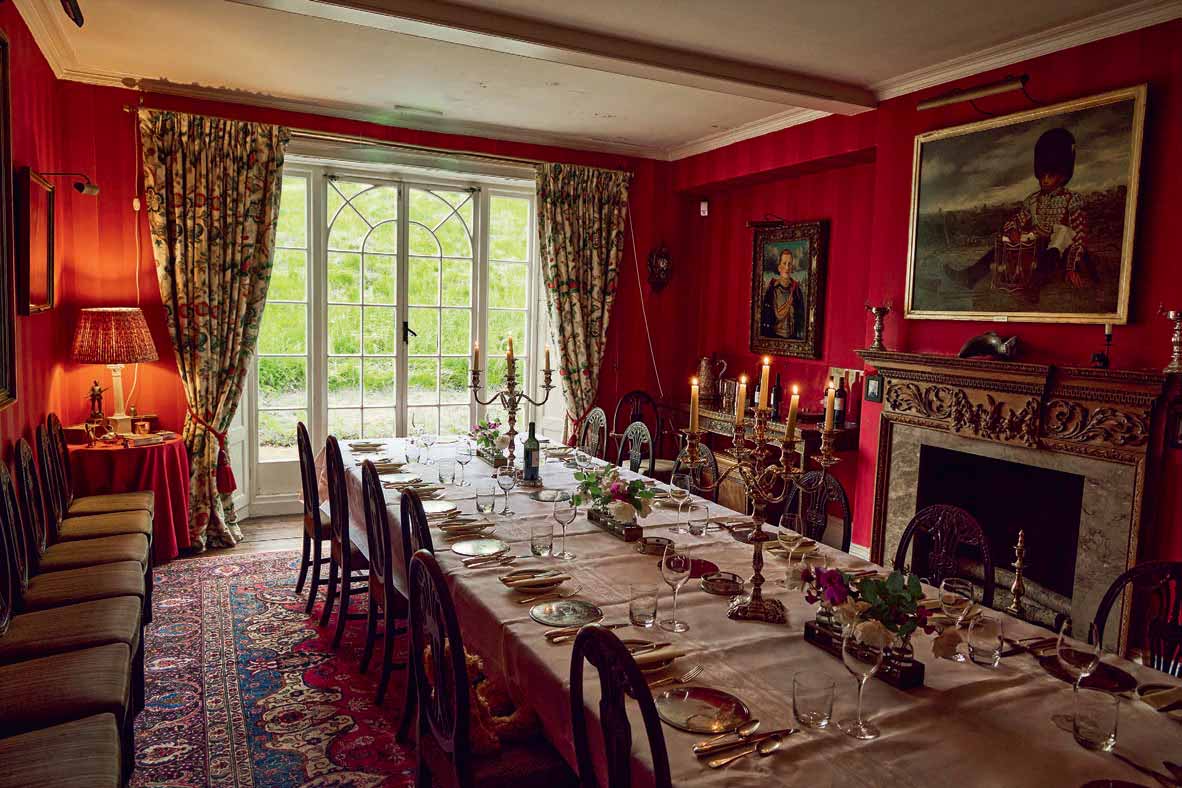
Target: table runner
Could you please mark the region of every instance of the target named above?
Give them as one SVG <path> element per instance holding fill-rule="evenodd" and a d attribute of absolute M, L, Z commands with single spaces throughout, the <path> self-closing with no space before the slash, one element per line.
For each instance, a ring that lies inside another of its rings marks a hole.
<path fill-rule="evenodd" d="M 933 658 L 930 637 L 916 633 L 915 654 L 928 668 L 924 687 L 902 692 L 873 678 L 866 687 L 865 712 L 883 732 L 876 741 L 855 741 L 835 730 L 803 731 L 787 739 L 780 752 L 768 758 L 747 757 L 722 770 L 709 769 L 689 751 L 701 737 L 664 726 L 674 786 L 808 785 L 989 786 L 1078 786 L 1103 776 L 1153 785 L 1152 780 L 1110 754 L 1085 751 L 1053 718 L 1073 712 L 1071 686 L 1048 675 L 1028 654 L 1006 657 L 997 670 Z M 837 684 L 834 720 L 854 715 L 857 685 L 840 660 L 803 641 L 803 624 L 814 617 L 816 607 L 776 583 L 786 574 L 783 560 L 768 557 L 764 592 L 787 604 L 788 626 L 732 621 L 725 616 L 727 598 L 706 594 L 691 579 L 681 590 L 678 613 L 691 627 L 683 634 L 626 627 L 618 635 L 669 640 L 688 653 L 675 664 L 682 670 L 699 663 L 705 670 L 694 683 L 729 691 L 744 700 L 766 729 L 792 727 L 791 682 L 796 670 L 827 673 Z M 490 668 L 500 672 L 515 697 L 537 710 L 546 735 L 573 767 L 575 763 L 568 696 L 570 646 L 552 646 L 543 638 L 546 628 L 530 620 L 527 607 L 497 580 L 505 568 L 467 569 L 434 529 L 438 560 L 449 581 L 468 648 L 481 654 Z M 660 578 L 656 557 L 638 554 L 633 546 L 603 532 L 581 515 L 568 530 L 568 548 L 578 557 L 566 562 L 529 557 L 529 526 L 548 516 L 551 508 L 516 490 L 508 496 L 516 516 L 498 519 L 496 535 L 510 544 L 518 567 L 553 565 L 574 577 L 569 586 L 582 585 L 580 596 L 605 610 L 605 622 L 626 622 L 628 585 L 641 582 L 662 588 L 659 617 L 667 617 L 672 595 Z M 1182 757 L 1182 727 L 1132 699 L 1122 700 L 1116 751 L 1137 763 L 1163 773 L 1162 760 Z M 750 574 L 751 549 L 722 532 L 701 537 L 667 533 L 677 513 L 658 509 L 642 522 L 647 532 L 694 546 L 695 554 L 747 578 Z M 342 444 L 348 475 L 352 537 L 367 552 L 360 494 L 360 460 L 373 455 L 353 454 Z M 553 458 L 541 467 L 547 488 L 574 490 L 573 471 Z M 646 742 L 634 741 L 633 768 L 636 785 L 652 784 L 652 769 Z M 1178 683 L 1158 672 L 1106 654 L 1105 661 L 1119 665 L 1142 682 Z M 1004 615 L 1007 636 L 1018 638 L 1052 633 Z M 448 496 L 466 512 L 474 512 L 473 487 L 448 487 Z M 856 568 L 872 565 L 826 546 L 823 550 L 837 567 Z M 489 481 L 493 470 L 477 459 L 467 467 L 469 482 Z M 399 527 L 397 492 L 387 491 L 392 527 Z M 596 714 L 599 692 L 588 683 L 586 714 Z M 402 441 L 391 440 L 384 455 L 403 460 Z M 430 480 L 436 467 L 415 464 L 407 468 Z M 633 737 L 643 737 L 643 726 L 633 703 Z M 401 542 L 395 538 L 395 567 L 401 567 Z M 710 503 L 711 513 L 736 514 Z M 395 583 L 405 589 L 405 579 L 396 571 Z"/>

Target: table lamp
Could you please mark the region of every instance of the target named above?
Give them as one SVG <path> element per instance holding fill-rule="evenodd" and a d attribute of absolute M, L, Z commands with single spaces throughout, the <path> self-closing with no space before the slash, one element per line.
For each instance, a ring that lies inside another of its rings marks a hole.
<path fill-rule="evenodd" d="M 126 413 L 121 375 L 124 364 L 156 361 L 159 357 L 141 309 L 134 307 L 103 307 L 81 309 L 73 341 L 72 357 L 75 362 L 107 365 L 111 372 L 115 409 L 112 419 L 112 427 L 119 432 L 130 432 L 130 419 Z"/>

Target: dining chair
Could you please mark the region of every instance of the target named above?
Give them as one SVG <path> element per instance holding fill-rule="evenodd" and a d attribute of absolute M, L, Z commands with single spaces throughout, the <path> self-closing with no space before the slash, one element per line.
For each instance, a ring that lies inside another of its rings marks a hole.
<path fill-rule="evenodd" d="M 297 594 L 301 593 L 305 584 L 309 567 L 313 573 L 305 610 L 306 614 L 311 614 L 320 587 L 328 584 L 328 579 L 321 577 L 321 566 L 332 559 L 322 554 L 323 543 L 331 539 L 332 532 L 330 518 L 321 505 L 314 457 L 308 432 L 303 421 L 297 423 L 297 448 L 299 460 L 303 501 L 303 523 L 302 548 L 299 573 L 295 590 Z"/>
<path fill-rule="evenodd" d="M 410 561 L 415 552 L 421 549 L 434 554 L 434 549 L 428 522 L 420 497 L 416 491 L 409 489 L 402 492 L 400 499 L 400 520 L 404 563 L 403 574 L 409 589 Z M 408 667 L 402 712 L 396 738 L 399 743 L 405 743 L 409 738 L 411 725 L 415 719 L 417 704 L 416 678 L 413 660 Z"/>
<path fill-rule="evenodd" d="M 699 457 L 703 464 L 689 469 L 694 485 L 699 488 L 691 492 L 717 502 L 718 488 L 714 487 L 708 490 L 702 490 L 703 478 L 707 484 L 716 484 L 719 478 L 719 472 L 717 458 L 711 449 L 703 444 L 699 444 Z M 671 474 L 671 478 L 682 472 L 688 461 L 688 449 L 682 449 L 675 461 Z"/>
<path fill-rule="evenodd" d="M 460 625 L 447 582 L 433 554 L 425 549 L 416 552 L 411 559 L 409 577 L 411 660 L 416 676 L 433 676 L 433 681 L 422 680 L 416 683 L 418 710 L 417 764 L 416 787 L 427 788 L 437 785 L 447 788 L 562 788 L 579 784 L 556 751 L 542 739 L 524 744 L 503 743 L 500 753 L 494 756 L 475 756 L 472 751 L 470 729 L 472 695 Z"/>
<path fill-rule="evenodd" d="M 1149 561 L 1137 565 L 1120 574 L 1107 590 L 1097 609 L 1094 622 L 1098 638 L 1102 644 L 1106 624 L 1114 605 L 1130 585 L 1133 595 L 1132 603 L 1140 613 L 1141 639 L 1137 644 L 1144 652 L 1142 663 L 1159 671 L 1177 677 L 1182 677 L 1182 561 Z"/>
<path fill-rule="evenodd" d="M 590 788 L 598 786 L 591 749 L 584 698 L 584 662 L 590 663 L 597 671 L 600 688 L 598 710 L 606 767 L 606 788 L 630 788 L 632 781 L 631 763 L 632 733 L 625 702 L 630 697 L 637 701 L 645 727 L 654 770 L 653 781 L 656 788 L 672 788 L 668 756 L 660 720 L 646 679 L 626 646 L 608 629 L 592 625 L 581 628 L 574 642 L 570 670 L 570 703 L 574 743 L 581 784 Z"/>
<path fill-rule="evenodd" d="M 327 627 L 339 594 L 340 600 L 340 609 L 337 614 L 337 624 L 332 643 L 333 648 L 339 647 L 348 620 L 359 620 L 366 617 L 366 613 L 350 611 L 350 603 L 353 595 L 368 593 L 368 561 L 351 540 L 349 507 L 344 465 L 337 438 L 330 435 L 326 442 L 325 463 L 330 510 L 331 538 L 329 578 L 325 604 L 320 621 L 320 627 Z"/>
<path fill-rule="evenodd" d="M 648 427 L 642 422 L 638 421 L 630 424 L 621 437 L 617 459 L 617 465 L 623 467 L 627 459 L 627 467 L 634 472 L 640 472 L 651 477 L 655 464 L 655 455 L 652 436 Z M 642 464 L 646 467 L 641 471 Z"/>
<path fill-rule="evenodd" d="M 588 454 L 600 459 L 606 459 L 608 430 L 606 412 L 600 407 L 596 406 L 592 408 L 582 422 L 577 443 L 578 447 Z"/>
<path fill-rule="evenodd" d="M 926 507 L 918 512 L 907 525 L 901 537 L 894 560 L 894 569 L 901 572 L 918 574 L 933 585 L 939 586 L 945 578 L 960 576 L 960 549 L 967 547 L 979 553 L 982 566 L 982 605 L 992 608 L 995 588 L 995 576 L 988 543 L 980 524 L 966 511 L 953 505 L 939 504 Z M 908 565 L 906 559 L 914 541 L 918 551 L 920 539 L 927 544 L 923 553 L 912 553 L 912 563 Z"/>
<path fill-rule="evenodd" d="M 841 482 L 832 474 L 822 471 L 809 471 L 800 476 L 789 492 L 783 515 L 798 514 L 802 534 L 810 539 L 821 541 L 828 527 L 831 507 L 835 507 L 842 524 L 841 551 L 849 553 L 852 537 L 852 516 L 848 497 Z M 786 525 L 781 517 L 781 525 Z"/>
<path fill-rule="evenodd" d="M 384 490 L 375 466 L 370 460 L 364 460 L 362 468 L 363 504 L 369 550 L 369 602 L 365 643 L 360 662 L 360 671 L 366 674 L 373 652 L 377 635 L 378 616 L 381 615 L 383 624 L 382 632 L 383 646 L 381 671 L 375 701 L 379 707 L 383 703 L 392 670 L 405 665 L 393 663 L 393 650 L 395 638 L 407 630 L 397 622 L 408 620 L 408 601 L 395 589 L 393 577 L 391 532 Z"/>
<path fill-rule="evenodd" d="M 150 490 L 80 496 L 75 496 L 68 447 L 61 421 L 55 413 L 50 413 L 46 418 L 47 441 L 44 445 L 38 440 L 38 453 L 43 465 L 50 460 L 50 465 L 43 468 L 43 473 L 52 473 L 58 481 L 52 490 L 57 493 L 62 520 L 76 516 L 138 510 L 146 511 L 151 515 L 154 511 L 154 492 Z"/>

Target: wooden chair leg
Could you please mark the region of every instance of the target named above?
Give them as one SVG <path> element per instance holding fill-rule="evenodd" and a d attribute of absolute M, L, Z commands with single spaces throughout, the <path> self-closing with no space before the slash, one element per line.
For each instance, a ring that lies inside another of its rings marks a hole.
<path fill-rule="evenodd" d="M 325 602 L 322 614 L 320 620 L 320 627 L 327 627 L 329 622 L 334 604 L 336 600 L 339 568 L 335 559 L 330 561 L 329 576 Z"/>
<path fill-rule="evenodd" d="M 417 699 L 417 683 L 413 660 L 408 660 L 402 711 L 398 729 L 396 733 L 396 742 L 403 745 L 408 741 L 412 725 L 416 719 Z"/>
<path fill-rule="evenodd" d="M 305 530 L 302 542 L 302 548 L 299 573 L 295 590 L 297 594 L 302 593 L 306 579 L 310 561 L 311 539 Z"/>
<path fill-rule="evenodd" d="M 376 704 L 380 706 L 384 701 L 389 681 L 393 668 L 393 650 L 395 634 L 392 627 L 388 626 L 383 635 L 383 643 L 381 672 L 376 695 Z"/>
<path fill-rule="evenodd" d="M 377 601 L 371 590 L 367 618 L 366 638 L 360 662 L 360 673 L 365 674 L 372 656 L 376 637 L 377 623 Z"/>
<path fill-rule="evenodd" d="M 131 668 L 133 711 L 137 714 L 143 710 L 145 704 L 146 690 L 145 651 L 144 638 L 141 630 L 139 643 L 136 653 L 132 655 L 132 663 Z"/>
<path fill-rule="evenodd" d="M 339 648 L 349 617 L 352 592 L 352 578 L 351 571 L 341 571 L 340 608 L 337 613 L 337 623 L 332 645 L 334 649 Z"/>
<path fill-rule="evenodd" d="M 321 563 L 322 557 L 320 540 L 313 541 L 312 573 L 311 584 L 308 595 L 308 599 L 305 610 L 307 615 L 311 615 L 321 582 Z"/>
<path fill-rule="evenodd" d="M 145 572 L 145 592 L 142 616 L 144 625 L 152 623 L 153 615 L 153 597 L 154 581 L 153 562 L 149 553 L 149 558 L 148 565 Z"/>

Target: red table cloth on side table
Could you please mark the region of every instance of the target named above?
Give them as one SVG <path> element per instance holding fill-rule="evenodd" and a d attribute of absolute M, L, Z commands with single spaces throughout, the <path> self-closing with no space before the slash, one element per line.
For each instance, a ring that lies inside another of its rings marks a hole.
<path fill-rule="evenodd" d="M 120 445 L 70 446 L 70 454 L 75 496 L 152 490 L 155 494 L 153 531 L 154 561 L 158 565 L 177 557 L 180 549 L 191 546 L 188 529 L 189 513 L 189 464 L 186 447 L 179 437 L 155 445 L 124 448 Z"/>

